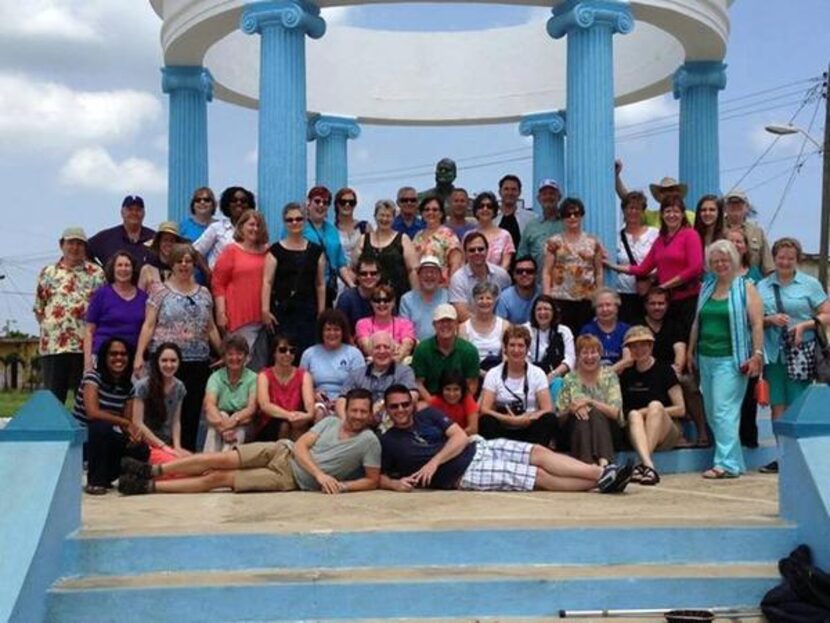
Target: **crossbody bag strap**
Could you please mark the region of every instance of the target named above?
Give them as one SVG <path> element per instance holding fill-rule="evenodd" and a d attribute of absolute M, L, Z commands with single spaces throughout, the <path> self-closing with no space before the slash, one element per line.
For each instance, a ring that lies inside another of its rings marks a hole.
<path fill-rule="evenodd" d="M 638 263 L 635 258 L 631 249 L 624 229 L 620 229 L 620 235 L 621 241 L 624 247 L 624 249 L 629 260 L 630 265 L 636 266 Z"/>

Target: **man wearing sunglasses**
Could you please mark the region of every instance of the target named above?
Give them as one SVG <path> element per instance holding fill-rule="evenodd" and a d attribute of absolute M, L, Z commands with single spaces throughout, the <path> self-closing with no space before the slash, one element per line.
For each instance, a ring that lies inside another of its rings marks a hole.
<path fill-rule="evenodd" d="M 474 303 L 472 292 L 474 287 L 479 283 L 488 282 L 493 283 L 500 292 L 511 285 L 510 275 L 502 267 L 487 261 L 487 256 L 489 245 L 486 237 L 480 232 L 476 231 L 467 235 L 463 242 L 466 263 L 450 277 L 449 300 L 457 309 L 459 316 L 459 322 L 463 322 L 470 317 L 469 309 Z"/>
<path fill-rule="evenodd" d="M 357 278 L 357 285 L 345 289 L 338 298 L 336 308 L 346 315 L 353 333 L 358 320 L 372 316 L 373 312 L 371 305 L 371 299 L 380 280 L 380 267 L 376 259 L 369 257 L 359 258 L 356 270 Z"/>
<path fill-rule="evenodd" d="M 394 218 L 392 226 L 393 230 L 407 235 L 410 239 L 414 239 L 415 235 L 426 227 L 423 220 L 418 214 L 418 194 L 415 188 L 406 186 L 399 189 L 397 195 L 397 204 L 399 212 Z"/>
<path fill-rule="evenodd" d="M 380 488 L 407 493 L 416 488 L 453 489 L 480 491 L 586 491 L 597 489 L 603 493 L 623 492 L 631 477 L 632 465 L 619 466 L 612 464 L 603 467 L 587 464 L 564 454 L 558 454 L 540 445 L 504 439 L 485 440 L 478 436 L 468 437 L 462 428 L 442 413 L 431 407 L 416 412 L 415 403 L 404 386 L 392 386 L 385 393 L 385 405 L 393 426 L 381 436 L 382 454 Z"/>
<path fill-rule="evenodd" d="M 145 244 L 152 240 L 156 232 L 144 226 L 145 208 L 143 197 L 128 195 L 122 201 L 121 211 L 122 223 L 111 228 L 100 231 L 90 238 L 88 244 L 88 253 L 91 259 L 95 260 L 102 266 L 106 265 L 107 261 L 120 250 L 126 250 L 136 260 L 139 269 L 146 264 L 157 265 L 155 253 Z"/>
<path fill-rule="evenodd" d="M 346 395 L 345 418 L 329 417 L 322 419 L 293 443 L 286 440 L 244 444 L 226 452 L 197 454 L 162 465 L 151 465 L 134 460 L 122 460 L 122 473 L 119 479 L 119 491 L 125 495 L 152 493 L 195 493 L 229 488 L 235 492 L 304 490 L 332 494 L 376 489 L 379 483 L 380 445 L 375 434 L 369 428 L 372 423 L 371 406 L 371 392 L 356 388 Z M 173 479 L 159 479 L 167 475 L 180 476 Z"/>
<path fill-rule="evenodd" d="M 512 271 L 514 285 L 506 289 L 500 294 L 495 309 L 495 314 L 507 320 L 514 325 L 526 324 L 530 319 L 532 304 L 542 291 L 536 279 L 537 271 L 537 265 L 535 259 L 528 255 L 515 260 Z"/>

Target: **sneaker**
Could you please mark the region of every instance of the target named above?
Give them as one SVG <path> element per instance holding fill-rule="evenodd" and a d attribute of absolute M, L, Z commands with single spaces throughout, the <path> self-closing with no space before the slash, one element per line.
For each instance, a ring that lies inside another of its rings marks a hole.
<path fill-rule="evenodd" d="M 629 460 L 624 465 L 620 466 L 613 464 L 606 465 L 597 483 L 600 493 L 618 493 L 623 492 L 630 481 L 633 473 L 634 467 L 633 461 Z"/>
<path fill-rule="evenodd" d="M 138 476 L 145 480 L 150 480 L 152 477 L 152 466 L 148 463 L 142 462 L 130 457 L 123 457 L 120 464 L 122 474 L 129 474 Z"/>
<path fill-rule="evenodd" d="M 779 467 L 778 462 L 779 461 L 775 460 L 760 468 L 758 472 L 765 474 L 779 474 Z"/>
<path fill-rule="evenodd" d="M 123 473 L 119 479 L 118 484 L 118 489 L 121 494 L 127 496 L 145 494 L 149 493 L 151 481 L 135 474 Z"/>

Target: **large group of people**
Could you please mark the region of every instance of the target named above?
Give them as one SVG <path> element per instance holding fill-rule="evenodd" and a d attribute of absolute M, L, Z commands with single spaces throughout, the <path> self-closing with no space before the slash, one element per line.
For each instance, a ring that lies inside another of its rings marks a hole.
<path fill-rule="evenodd" d="M 830 302 L 820 283 L 797 268 L 803 252 L 797 239 L 782 238 L 770 246 L 762 229 L 748 220 L 749 199 L 740 191 L 700 197 L 694 211 L 687 210 L 685 185 L 668 177 L 650 187 L 659 209 L 649 211 L 646 193 L 626 190 L 617 170 L 622 224 L 614 250 L 584 228 L 587 207 L 576 197 L 563 198 L 557 181 L 544 179 L 536 190 L 540 216 L 518 206 L 522 180 L 511 174 L 474 198 L 455 186 L 443 196 L 401 187 L 395 199 L 376 202 L 373 224 L 355 217 L 359 195 L 351 188 L 312 187 L 303 201 L 283 206 L 280 240 L 273 240 L 253 193 L 239 186 L 224 190 L 218 204 L 210 188 L 195 189 L 186 220 L 146 228 L 143 198 L 127 195 L 121 206 L 122 223 L 88 238 L 81 227 L 67 227 L 60 239 L 61 259 L 41 270 L 34 310 L 41 328 L 40 349 L 44 385 L 62 401 L 75 390 L 74 416 L 86 426 L 87 494 L 103 495 L 116 483 L 123 494 L 158 492 L 319 490 L 328 493 L 384 488 L 404 492 L 414 488 L 620 492 L 630 483 L 659 484 L 653 453 L 685 446 L 715 448 L 705 479 L 738 478 L 745 470 L 742 447 L 757 447 L 755 384 L 761 375 L 771 384 L 772 418 L 778 418 L 813 379 L 817 331 L 830 321 Z M 619 466 L 614 457 L 625 448 L 634 449 L 639 461 Z"/>

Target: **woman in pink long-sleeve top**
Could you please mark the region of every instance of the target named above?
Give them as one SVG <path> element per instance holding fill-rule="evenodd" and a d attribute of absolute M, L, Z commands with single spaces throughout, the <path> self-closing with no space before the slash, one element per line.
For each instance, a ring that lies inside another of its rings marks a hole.
<path fill-rule="evenodd" d="M 669 197 L 663 201 L 660 207 L 661 228 L 660 235 L 643 261 L 636 266 L 623 266 L 607 263 L 610 269 L 640 277 L 649 276 L 656 268 L 656 284 L 670 293 L 670 315 L 680 324 L 685 336 L 689 334 L 694 317 L 704 269 L 702 245 L 700 237 L 687 220 L 683 200 L 678 197 Z"/>

